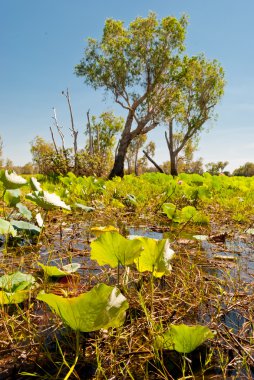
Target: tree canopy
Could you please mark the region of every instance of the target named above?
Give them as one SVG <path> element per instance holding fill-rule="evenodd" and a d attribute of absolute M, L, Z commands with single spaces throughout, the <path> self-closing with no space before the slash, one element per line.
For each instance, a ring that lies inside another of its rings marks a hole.
<path fill-rule="evenodd" d="M 114 166 L 109 177 L 117 175 L 124 176 L 124 161 L 128 147 L 133 139 L 138 136 L 147 133 L 164 121 L 174 119 L 178 122 L 188 126 L 188 136 L 203 125 L 206 120 L 211 116 L 211 111 L 224 91 L 223 70 L 217 62 L 209 62 L 202 56 L 189 58 L 183 55 L 187 20 L 185 16 L 179 19 L 171 16 L 166 17 L 159 21 L 154 13 L 150 13 L 146 18 L 137 17 L 126 29 L 122 21 L 110 19 L 106 20 L 101 41 L 89 38 L 84 57 L 75 68 L 76 75 L 84 77 L 86 83 L 95 89 L 102 88 L 113 95 L 115 101 L 127 111 L 125 123 L 116 154 Z"/>

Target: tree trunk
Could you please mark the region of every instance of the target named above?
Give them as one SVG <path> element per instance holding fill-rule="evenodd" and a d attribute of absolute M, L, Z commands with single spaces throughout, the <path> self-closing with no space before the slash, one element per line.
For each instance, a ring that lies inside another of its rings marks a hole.
<path fill-rule="evenodd" d="M 170 120 L 169 123 L 169 137 L 167 136 L 167 132 L 165 132 L 165 136 L 167 144 L 169 150 L 170 158 L 170 163 L 171 171 L 170 169 L 171 175 L 176 176 L 178 175 L 177 166 L 177 159 L 178 151 L 174 150 L 174 145 L 173 138 L 174 140 L 173 129 L 173 120 Z"/>
<path fill-rule="evenodd" d="M 124 175 L 124 164 L 127 151 L 129 145 L 131 141 L 131 138 L 129 134 L 127 134 L 124 139 L 123 136 L 120 141 L 117 153 L 115 159 L 114 165 L 109 176 L 109 179 L 111 179 L 116 176 L 123 177 Z"/>
<path fill-rule="evenodd" d="M 131 132 L 131 128 L 134 116 L 133 112 L 129 111 L 128 115 L 123 132 L 118 144 L 118 149 L 115 156 L 115 160 L 114 165 L 110 173 L 108 178 L 111 179 L 116 176 L 123 177 L 124 175 L 124 164 L 127 152 L 128 147 L 132 139 Z"/>
<path fill-rule="evenodd" d="M 174 150 L 170 151 L 170 160 L 171 174 L 172 176 L 176 176 L 178 175 L 177 164 L 177 157 L 174 151 L 172 151 Z"/>
<path fill-rule="evenodd" d="M 143 152 L 146 157 L 157 169 L 160 173 L 164 173 L 163 169 L 151 158 L 145 150 L 143 150 Z"/>

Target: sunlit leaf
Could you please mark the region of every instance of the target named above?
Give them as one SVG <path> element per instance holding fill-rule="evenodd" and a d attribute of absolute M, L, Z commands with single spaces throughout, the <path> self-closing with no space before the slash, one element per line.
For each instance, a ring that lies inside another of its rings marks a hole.
<path fill-rule="evenodd" d="M 30 291 L 28 290 L 21 290 L 12 293 L 3 291 L 0 291 L 0 304 L 4 305 L 13 304 L 17 304 L 22 302 L 29 298 Z"/>
<path fill-rule="evenodd" d="M 71 273 L 75 272 L 80 268 L 80 264 L 78 263 L 67 264 L 60 269 L 58 267 L 54 266 L 48 266 L 38 262 L 38 264 L 43 270 L 46 275 L 50 277 L 62 277 L 70 274 Z"/>
<path fill-rule="evenodd" d="M 179 221 L 178 214 L 178 210 L 176 209 L 176 205 L 175 205 L 171 203 L 164 203 L 162 207 L 163 212 L 167 215 L 168 218 L 174 222 L 178 222 Z"/>
<path fill-rule="evenodd" d="M 91 291 L 72 298 L 65 298 L 52 294 L 39 293 L 37 299 L 46 302 L 54 312 L 62 318 L 63 322 L 75 330 L 86 332 L 95 331 L 101 329 L 107 329 L 110 327 L 119 327 L 124 323 L 125 317 L 125 313 L 129 305 L 125 298 L 117 288 L 108 286 L 104 284 L 97 284 Z"/>
<path fill-rule="evenodd" d="M 39 227 L 32 223 L 27 222 L 23 221 L 15 220 L 11 220 L 10 222 L 11 224 L 14 228 L 15 229 L 19 231 L 30 232 L 35 234 L 39 234 L 41 230 Z"/>
<path fill-rule="evenodd" d="M 5 194 L 4 195 L 4 200 L 7 206 L 14 207 L 15 207 L 18 202 L 20 202 L 20 191 L 19 189 L 16 189 L 12 190 L 6 190 Z"/>
<path fill-rule="evenodd" d="M 25 274 L 19 271 L 16 272 L 10 275 L 4 275 L 0 277 L 0 288 L 8 292 L 14 292 L 18 290 L 21 290 L 29 288 L 35 283 L 35 278 L 30 274 Z"/>
<path fill-rule="evenodd" d="M 41 207 L 45 210 L 51 210 L 57 207 L 59 207 L 64 209 L 69 210 L 71 209 L 69 205 L 67 205 L 61 200 L 59 196 L 53 193 L 50 193 L 46 191 L 35 191 L 26 195 L 26 198 L 37 204 L 37 205 Z"/>
<path fill-rule="evenodd" d="M 79 268 L 80 270 L 81 264 L 79 263 L 69 263 L 71 264 L 67 264 L 63 266 L 62 267 L 63 270 L 69 273 L 73 273 L 77 271 Z"/>
<path fill-rule="evenodd" d="M 32 218 L 32 214 L 30 210 L 23 204 L 22 203 L 18 203 L 17 202 L 16 207 L 19 211 L 22 216 L 28 220 L 31 220 Z"/>
<path fill-rule="evenodd" d="M 207 241 L 208 240 L 208 236 L 206 235 L 193 235 L 193 239 L 194 238 L 197 240 L 203 241 Z"/>
<path fill-rule="evenodd" d="M 12 170 L 6 170 L 1 172 L 1 180 L 3 183 L 5 189 L 7 189 L 12 190 L 17 189 L 26 184 L 27 184 L 27 181 L 22 177 L 16 174 L 16 172 Z"/>
<path fill-rule="evenodd" d="M 157 240 L 155 239 L 144 237 L 139 237 L 138 239 L 142 244 L 143 250 L 138 258 L 134 259 L 139 272 L 143 272 L 147 271 L 152 272 L 155 277 L 160 277 L 167 273 L 171 271 L 172 268 L 170 262 L 174 255 L 174 251 L 170 247 L 170 243 L 168 239 Z"/>
<path fill-rule="evenodd" d="M 13 237 L 16 236 L 17 233 L 13 227 L 10 222 L 3 219 L 0 219 L 0 235 L 7 235 L 11 234 Z"/>
<path fill-rule="evenodd" d="M 35 191 L 42 191 L 41 185 L 35 177 L 31 177 L 30 180 L 30 185 L 32 190 Z"/>
<path fill-rule="evenodd" d="M 91 212 L 95 210 L 95 208 L 93 207 L 87 206 L 80 203 L 76 203 L 75 202 L 74 207 L 79 208 L 86 212 Z"/>
<path fill-rule="evenodd" d="M 177 351 L 177 352 L 186 354 L 193 351 L 202 344 L 208 339 L 213 339 L 214 335 L 208 327 L 199 325 L 194 326 L 190 326 L 183 324 L 179 325 L 170 325 L 169 330 L 161 336 L 158 336 L 155 342 L 158 348 L 160 348 Z"/>
<path fill-rule="evenodd" d="M 40 213 L 37 213 L 35 217 L 37 223 L 39 227 L 42 227 L 44 223 L 43 219 L 42 218 Z"/>
<path fill-rule="evenodd" d="M 134 263 L 134 259 L 140 255 L 142 248 L 142 243 L 138 240 L 134 240 L 132 241 L 125 238 L 117 232 L 104 232 L 101 236 L 91 243 L 91 259 L 96 260 L 99 265 L 109 265 L 113 268 L 118 266 L 119 264 L 124 265 L 130 265 Z"/>
<path fill-rule="evenodd" d="M 91 231 L 96 237 L 97 235 L 97 237 L 106 232 L 119 232 L 119 229 L 113 226 L 109 225 L 110 226 L 105 226 L 93 227 L 92 226 Z"/>

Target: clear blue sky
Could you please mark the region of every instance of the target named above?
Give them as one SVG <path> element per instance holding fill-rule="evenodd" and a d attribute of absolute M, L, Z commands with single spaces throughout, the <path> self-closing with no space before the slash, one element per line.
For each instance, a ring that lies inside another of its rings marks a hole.
<path fill-rule="evenodd" d="M 0 133 L 4 142 L 4 157 L 12 159 L 15 164 L 22 165 L 31 160 L 29 143 L 37 134 L 50 141 L 49 127 L 52 123 L 52 107 L 56 108 L 59 121 L 64 127 L 66 142 L 70 141 L 68 135 L 69 120 L 65 98 L 60 93 L 68 87 L 71 95 L 76 125 L 79 129 L 79 145 L 84 144 L 85 138 L 83 133 L 86 122 L 86 112 L 89 108 L 92 114 L 98 114 L 103 111 L 113 109 L 118 114 L 122 113 L 121 109 L 115 106 L 110 97 L 105 103 L 102 92 L 96 92 L 84 84 L 82 78 L 78 78 L 73 74 L 75 65 L 79 62 L 83 54 L 87 37 L 100 38 L 105 19 L 110 17 L 122 20 L 127 24 L 137 16 L 146 16 L 150 10 L 155 11 L 160 18 L 169 15 L 180 17 L 184 12 L 190 16 L 186 42 L 188 55 L 204 52 L 208 59 L 217 58 L 225 69 L 227 84 L 224 97 L 216 109 L 217 119 L 208 133 L 203 133 L 196 157 L 202 156 L 205 162 L 223 160 L 230 160 L 229 171 L 248 161 L 254 162 L 254 34 L 254 0 L 239 1 L 225 0 L 206 1 L 202 0 L 134 0 L 125 1 L 107 0 L 0 0 Z M 149 135 L 157 144 L 156 158 L 160 162 L 169 159 L 162 128 L 158 128 Z"/>

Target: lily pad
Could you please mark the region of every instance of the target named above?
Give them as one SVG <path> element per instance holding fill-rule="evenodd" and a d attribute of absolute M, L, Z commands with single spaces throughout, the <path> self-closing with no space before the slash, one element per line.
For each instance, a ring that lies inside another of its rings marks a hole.
<path fill-rule="evenodd" d="M 10 275 L 4 275 L 0 277 L 0 288 L 1 288 L 7 292 L 13 293 L 19 290 L 22 290 L 30 288 L 33 286 L 36 280 L 35 279 L 31 274 L 25 274 L 19 271 L 16 272 Z"/>
<path fill-rule="evenodd" d="M 64 269 L 59 269 L 58 267 L 54 266 L 47 266 L 43 264 L 38 262 L 38 264 L 43 270 L 46 275 L 50 277 L 62 277 L 70 274 L 77 271 L 80 267 L 80 264 L 78 263 L 74 263 L 66 265 L 62 267 Z"/>
<path fill-rule="evenodd" d="M 42 191 L 41 185 L 35 177 L 31 177 L 30 180 L 30 185 L 32 190 L 35 191 Z"/>
<path fill-rule="evenodd" d="M 21 231 L 36 234 L 38 235 L 40 233 L 41 229 L 37 226 L 35 224 L 23 221 L 15 220 L 11 220 L 10 222 L 13 227 L 18 231 Z"/>
<path fill-rule="evenodd" d="M 107 329 L 110 327 L 119 327 L 124 323 L 125 317 L 125 313 L 129 306 L 126 299 L 116 287 L 111 287 L 104 284 L 97 284 L 91 291 L 72 298 L 65 298 L 52 294 L 39 293 L 36 299 L 46 302 L 54 312 L 62 318 L 63 322 L 69 326 L 74 330 L 78 331 L 87 332 L 95 331 L 101 329 Z"/>
<path fill-rule="evenodd" d="M 97 237 L 106 232 L 119 232 L 119 229 L 113 226 L 109 225 L 110 226 L 105 226 L 93 227 L 92 226 L 91 231 L 96 237 L 97 235 Z"/>
<path fill-rule="evenodd" d="M 134 263 L 134 259 L 140 256 L 142 249 L 142 245 L 141 241 L 137 240 L 129 240 L 125 238 L 117 232 L 104 232 L 101 236 L 91 243 L 91 259 L 96 260 L 99 265 L 109 265 L 113 268 L 117 267 L 119 264 L 124 265 L 130 265 Z"/>
<path fill-rule="evenodd" d="M 5 194 L 4 195 L 4 200 L 7 205 L 11 207 L 15 207 L 20 201 L 20 191 L 19 189 L 15 189 L 13 190 L 6 190 Z"/>
<path fill-rule="evenodd" d="M 138 239 L 142 244 L 143 250 L 138 258 L 134 259 L 139 272 L 143 272 L 147 271 L 152 272 L 155 277 L 161 277 L 165 274 L 170 272 L 172 268 L 170 262 L 174 255 L 174 251 L 170 247 L 170 243 L 168 239 L 157 240 L 155 239 L 144 237 L 139 237 Z"/>
<path fill-rule="evenodd" d="M 95 210 L 95 209 L 94 207 L 90 207 L 82 204 L 80 203 L 76 203 L 75 202 L 74 207 L 79 208 L 82 210 L 86 212 L 91 212 Z"/>
<path fill-rule="evenodd" d="M 26 219 L 30 221 L 32 218 L 32 214 L 30 210 L 23 204 L 19 202 L 19 203 L 16 204 L 16 208 L 18 209 L 20 214 Z"/>
<path fill-rule="evenodd" d="M 177 351 L 177 352 L 186 354 L 193 351 L 202 344 L 208 339 L 213 339 L 214 335 L 208 327 L 199 325 L 194 326 L 190 326 L 183 324 L 178 325 L 170 325 L 169 330 L 161 336 L 157 337 L 155 343 L 159 349 L 160 348 Z"/>
<path fill-rule="evenodd" d="M 10 222 L 3 219 L 0 219 L 0 235 L 9 235 L 9 234 L 13 236 L 14 238 L 17 234 L 17 233 L 13 227 Z"/>
<path fill-rule="evenodd" d="M 17 189 L 27 184 L 27 181 L 22 177 L 16 174 L 16 172 L 12 170 L 6 170 L 1 172 L 1 180 L 3 183 L 5 189 L 8 190 L 6 189 L 12 190 Z"/>
<path fill-rule="evenodd" d="M 13 304 L 17 304 L 22 302 L 29 298 L 29 295 L 30 291 L 28 290 L 23 290 L 19 291 L 11 293 L 3 291 L 0 291 L 0 304 L 4 305 Z"/>
<path fill-rule="evenodd" d="M 35 191 L 26 195 L 26 198 L 30 200 L 35 203 L 46 211 L 51 210 L 57 207 L 65 209 L 70 211 L 71 210 L 70 206 L 65 204 L 66 203 L 62 201 L 59 196 L 53 193 L 50 193 L 46 191 Z"/>

